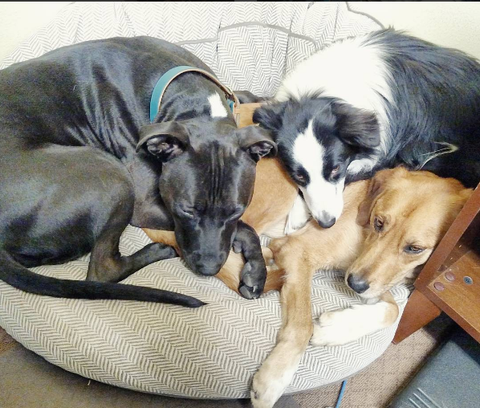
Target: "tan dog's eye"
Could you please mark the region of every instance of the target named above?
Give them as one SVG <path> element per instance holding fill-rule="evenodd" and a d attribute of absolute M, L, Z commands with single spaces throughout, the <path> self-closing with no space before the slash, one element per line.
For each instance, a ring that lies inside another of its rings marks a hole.
<path fill-rule="evenodd" d="M 408 253 L 409 254 L 418 254 L 424 251 L 424 248 L 421 247 L 416 245 L 408 245 L 404 248 L 404 252 Z"/>
<path fill-rule="evenodd" d="M 379 217 L 375 217 L 374 222 L 374 227 L 377 232 L 381 232 L 383 230 L 384 224 L 383 219 L 382 221 Z"/>

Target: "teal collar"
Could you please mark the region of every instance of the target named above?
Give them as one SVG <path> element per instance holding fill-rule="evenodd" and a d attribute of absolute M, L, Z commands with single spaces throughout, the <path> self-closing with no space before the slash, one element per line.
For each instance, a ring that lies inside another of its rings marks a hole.
<path fill-rule="evenodd" d="M 173 68 L 163 74 L 156 84 L 152 93 L 150 104 L 150 121 L 152 124 L 159 111 L 162 98 L 168 85 L 178 76 L 186 72 L 199 72 L 211 80 L 223 90 L 227 98 L 228 102 L 236 120 L 236 109 L 239 104 L 239 100 L 231 90 L 220 82 L 216 77 L 207 71 L 198 68 L 187 66 L 180 66 Z"/>

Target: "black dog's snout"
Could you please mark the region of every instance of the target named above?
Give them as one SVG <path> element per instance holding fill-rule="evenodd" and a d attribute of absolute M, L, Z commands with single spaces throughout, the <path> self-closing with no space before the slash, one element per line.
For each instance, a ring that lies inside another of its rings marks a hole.
<path fill-rule="evenodd" d="M 203 256 L 196 254 L 194 265 L 194 271 L 199 274 L 206 276 L 212 276 L 217 274 L 220 270 L 223 265 L 224 261 L 225 260 L 218 256 L 209 256 L 205 255 Z"/>
<path fill-rule="evenodd" d="M 350 288 L 356 292 L 356 293 L 360 294 L 364 292 L 369 289 L 369 285 L 367 281 L 360 277 L 356 277 L 355 275 L 349 275 L 347 282 Z"/>
<path fill-rule="evenodd" d="M 333 226 L 336 222 L 336 217 L 330 216 L 324 212 L 323 211 L 320 218 L 319 216 L 316 220 L 321 227 L 324 228 L 329 228 Z"/>

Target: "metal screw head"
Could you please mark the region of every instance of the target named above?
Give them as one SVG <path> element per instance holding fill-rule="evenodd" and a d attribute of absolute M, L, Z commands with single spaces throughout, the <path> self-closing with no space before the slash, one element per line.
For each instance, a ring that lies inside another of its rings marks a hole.
<path fill-rule="evenodd" d="M 445 275 L 446 280 L 450 281 L 454 281 L 455 279 L 455 275 L 451 272 L 446 272 Z"/>
<path fill-rule="evenodd" d="M 433 285 L 435 289 L 439 291 L 443 291 L 445 288 L 445 286 L 440 282 L 435 282 Z"/>
<path fill-rule="evenodd" d="M 467 276 L 466 275 L 463 279 L 466 284 L 469 285 L 473 284 L 473 279 L 471 277 Z"/>

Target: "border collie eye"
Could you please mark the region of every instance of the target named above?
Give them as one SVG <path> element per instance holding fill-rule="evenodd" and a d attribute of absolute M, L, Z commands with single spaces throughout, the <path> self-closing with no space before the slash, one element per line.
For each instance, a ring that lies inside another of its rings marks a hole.
<path fill-rule="evenodd" d="M 331 172 L 331 176 L 333 176 L 337 175 L 340 170 L 340 166 L 338 165 L 334 167 Z"/>
<path fill-rule="evenodd" d="M 375 217 L 373 225 L 374 225 L 374 229 L 378 232 L 381 232 L 383 230 L 384 224 L 383 219 L 382 221 L 379 217 Z"/>
<path fill-rule="evenodd" d="M 404 248 L 404 252 L 408 253 L 409 254 L 418 254 L 424 251 L 425 249 L 416 245 L 408 245 Z"/>
<path fill-rule="evenodd" d="M 306 181 L 306 177 L 302 174 L 297 174 L 295 175 L 296 181 L 297 181 L 301 183 L 305 183 Z"/>

